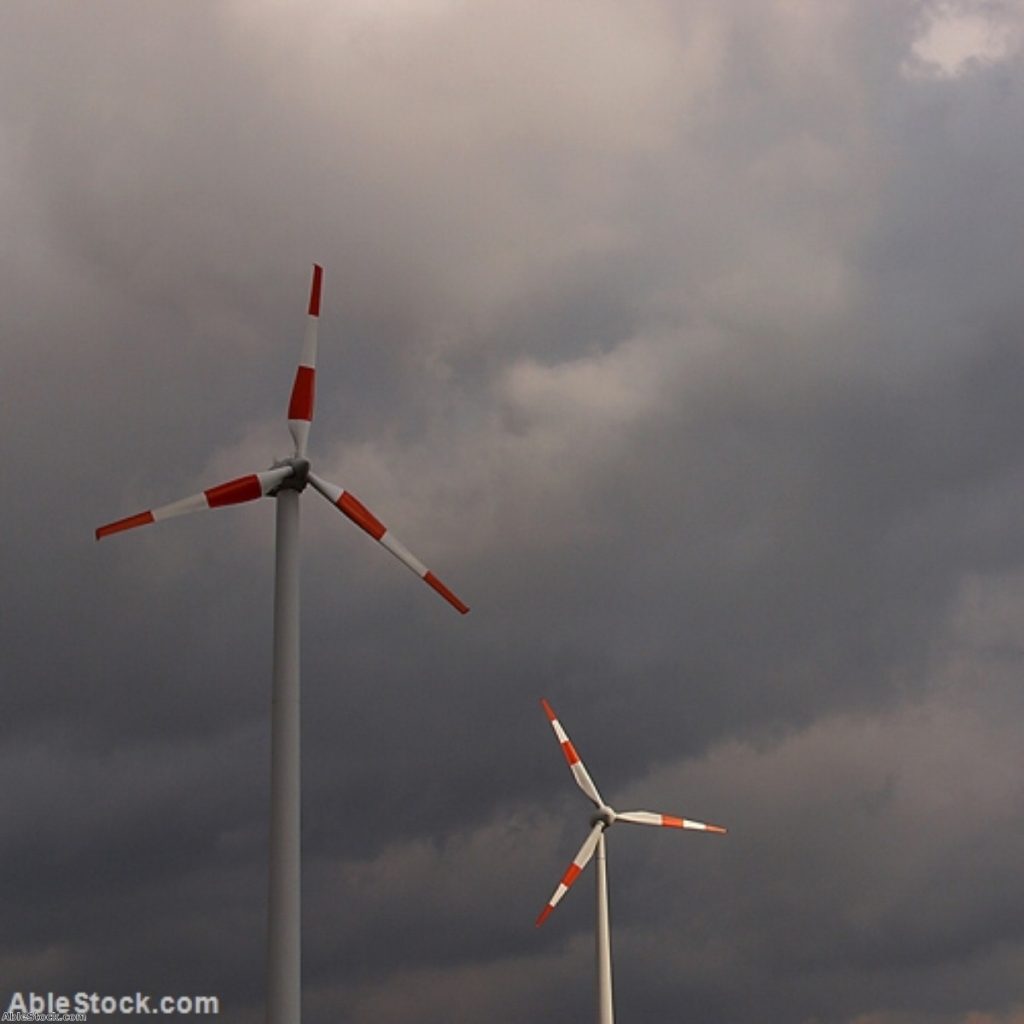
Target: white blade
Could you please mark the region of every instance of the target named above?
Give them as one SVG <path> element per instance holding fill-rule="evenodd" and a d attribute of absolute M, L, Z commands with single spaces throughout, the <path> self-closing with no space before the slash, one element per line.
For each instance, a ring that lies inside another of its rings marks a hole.
<path fill-rule="evenodd" d="M 597 788 L 586 769 L 573 745 L 551 706 L 543 697 L 541 703 L 558 740 L 570 769 L 578 785 L 592 802 L 599 808 L 606 806 Z"/>
<path fill-rule="evenodd" d="M 592 858 L 602 832 L 606 826 L 603 821 L 595 824 L 575 857 L 563 876 L 551 898 L 536 919 L 535 926 L 540 927 L 563 897 Z"/>
<path fill-rule="evenodd" d="M 320 265 L 314 264 L 303 347 L 290 398 L 288 410 L 288 426 L 295 444 L 295 457 L 304 458 L 306 454 L 308 437 L 314 410 L 315 392 L 315 371 L 323 270 Z"/>
<path fill-rule="evenodd" d="M 643 810 L 620 813 L 616 812 L 615 820 L 635 824 L 703 831 L 720 834 L 725 834 L 727 829 L 720 826 Z"/>
<path fill-rule="evenodd" d="M 95 532 L 97 540 L 112 534 L 176 516 L 206 509 L 241 503 L 257 499 L 268 494 L 294 471 L 290 465 L 238 478 L 167 505 L 133 515 L 97 528 Z"/>
<path fill-rule="evenodd" d="M 469 608 L 395 537 L 374 514 L 351 493 L 309 472 L 308 479 L 315 489 L 357 525 L 376 540 L 462 614 L 468 613 Z"/>

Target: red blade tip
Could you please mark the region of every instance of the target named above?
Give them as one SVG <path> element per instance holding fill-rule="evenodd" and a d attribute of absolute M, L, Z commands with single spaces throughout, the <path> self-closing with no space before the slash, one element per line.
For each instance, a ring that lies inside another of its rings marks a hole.
<path fill-rule="evenodd" d="M 98 540 L 115 533 L 155 522 L 151 511 L 147 511 L 98 527 L 95 531 L 95 538 Z"/>
<path fill-rule="evenodd" d="M 541 698 L 541 704 L 550 722 L 551 721 L 555 721 L 557 717 L 551 706 L 545 698 Z"/>
<path fill-rule="evenodd" d="M 424 581 L 430 586 L 463 615 L 469 612 L 469 607 L 463 602 L 444 584 L 429 570 L 424 577 Z"/>
<path fill-rule="evenodd" d="M 544 922 L 553 910 L 554 909 L 551 905 L 547 905 L 538 916 L 535 922 L 535 927 L 539 928 Z"/>
<path fill-rule="evenodd" d="M 312 316 L 319 316 L 320 312 L 320 308 L 323 268 L 318 264 L 314 264 L 308 312 Z"/>

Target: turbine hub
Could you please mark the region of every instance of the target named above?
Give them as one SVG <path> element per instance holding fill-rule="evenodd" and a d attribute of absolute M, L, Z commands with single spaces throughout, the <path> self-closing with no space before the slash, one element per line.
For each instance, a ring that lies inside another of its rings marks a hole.
<path fill-rule="evenodd" d="M 310 464 L 308 459 L 301 457 L 290 457 L 274 463 L 274 468 L 289 466 L 292 470 L 291 475 L 287 477 L 273 490 L 268 493 L 272 496 L 284 490 L 293 490 L 301 493 L 307 487 Z"/>
<path fill-rule="evenodd" d="M 611 826 L 616 821 L 616 813 L 609 805 L 602 805 L 591 818 L 591 824 L 592 826 L 603 822 L 606 828 Z"/>

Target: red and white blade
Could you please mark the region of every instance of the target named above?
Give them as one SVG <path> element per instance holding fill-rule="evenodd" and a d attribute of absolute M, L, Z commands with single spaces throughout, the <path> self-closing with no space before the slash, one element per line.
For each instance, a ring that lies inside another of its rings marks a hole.
<path fill-rule="evenodd" d="M 588 773 L 575 748 L 547 700 L 542 698 L 541 703 L 558 740 L 570 769 L 577 783 L 581 789 L 594 804 L 600 808 L 604 806 L 604 802 L 595 784 Z"/>
<path fill-rule="evenodd" d="M 469 608 L 392 534 L 376 516 L 351 493 L 325 480 L 310 472 L 308 478 L 313 487 L 351 520 L 377 541 L 463 615 L 468 612 Z"/>
<path fill-rule="evenodd" d="M 112 534 L 196 511 L 247 502 L 265 496 L 293 472 L 292 466 L 286 466 L 234 479 L 173 503 L 139 513 L 99 527 L 94 531 L 97 540 Z"/>
<path fill-rule="evenodd" d="M 615 820 L 636 824 L 703 831 L 720 834 L 725 834 L 727 829 L 720 826 L 654 812 L 644 811 L 631 811 L 620 813 L 616 812 Z"/>
<path fill-rule="evenodd" d="M 320 265 L 314 263 L 305 333 L 302 350 L 291 393 L 288 409 L 288 426 L 295 444 L 295 457 L 305 457 L 315 401 L 315 372 L 323 271 Z"/>
<path fill-rule="evenodd" d="M 591 859 L 598 843 L 601 833 L 606 826 L 604 822 L 598 822 L 594 826 L 560 881 L 554 893 L 535 921 L 535 926 L 540 927 L 576 880 Z"/>

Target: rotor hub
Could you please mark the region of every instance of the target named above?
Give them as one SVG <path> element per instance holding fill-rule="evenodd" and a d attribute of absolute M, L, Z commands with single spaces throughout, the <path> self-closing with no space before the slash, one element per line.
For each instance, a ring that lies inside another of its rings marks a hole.
<path fill-rule="evenodd" d="M 273 496 L 284 490 L 293 490 L 301 493 L 307 487 L 310 468 L 310 461 L 302 457 L 291 457 L 274 462 L 274 468 L 289 466 L 293 472 L 287 477 L 273 490 L 268 493 Z"/>
<path fill-rule="evenodd" d="M 602 822 L 606 828 L 611 826 L 616 821 L 616 813 L 609 805 L 602 805 L 591 818 L 591 826 L 595 825 Z"/>

